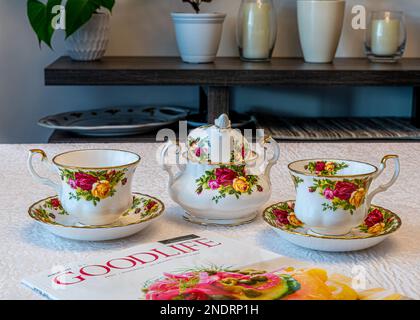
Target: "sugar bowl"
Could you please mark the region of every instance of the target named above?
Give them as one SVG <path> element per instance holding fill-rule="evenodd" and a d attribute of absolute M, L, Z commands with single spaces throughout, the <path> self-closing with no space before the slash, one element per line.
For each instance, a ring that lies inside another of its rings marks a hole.
<path fill-rule="evenodd" d="M 168 142 L 162 149 L 160 162 L 162 167 L 169 175 L 169 193 L 172 199 L 186 211 L 185 219 L 191 222 L 209 225 L 237 225 L 250 222 L 256 217 L 260 208 L 269 200 L 271 193 L 270 171 L 279 159 L 280 152 L 278 144 L 271 138 L 265 137 L 258 142 L 255 152 L 250 142 L 238 130 L 232 129 L 228 115 L 224 114 L 215 120 L 215 125 L 209 125 L 195 129 L 188 136 L 186 145 L 172 142 Z M 175 150 L 177 161 L 170 161 L 170 150 Z"/>

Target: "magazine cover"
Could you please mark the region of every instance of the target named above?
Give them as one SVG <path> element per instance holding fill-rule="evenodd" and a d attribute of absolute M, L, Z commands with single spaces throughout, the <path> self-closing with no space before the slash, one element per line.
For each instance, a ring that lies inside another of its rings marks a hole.
<path fill-rule="evenodd" d="M 309 266 L 294 260 L 211 233 L 204 233 L 200 235 L 188 235 L 172 239 L 137 246 L 106 256 L 99 257 L 90 261 L 63 266 L 62 270 L 53 272 L 48 270 L 39 274 L 24 279 L 22 283 L 49 299 L 82 300 L 255 300 L 276 300 L 280 299 L 301 300 L 314 299 L 318 300 L 394 299 L 400 299 L 400 295 L 381 289 L 375 289 L 359 292 L 351 288 L 351 280 L 342 275 L 328 275 L 327 271 Z"/>

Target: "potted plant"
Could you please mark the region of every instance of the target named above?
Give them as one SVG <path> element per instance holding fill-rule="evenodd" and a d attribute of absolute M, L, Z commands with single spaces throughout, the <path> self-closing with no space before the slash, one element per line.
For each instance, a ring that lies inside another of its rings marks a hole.
<path fill-rule="evenodd" d="M 189 3 L 196 13 L 172 13 L 172 18 L 174 22 L 176 36 L 178 47 L 183 61 L 189 63 L 210 63 L 215 60 L 219 47 L 223 29 L 223 25 L 226 15 L 222 13 L 201 13 L 200 6 L 204 1 L 209 3 L 213 0 L 183 0 L 183 2 Z"/>
<path fill-rule="evenodd" d="M 52 49 L 52 38 L 56 30 L 53 26 L 59 20 L 61 28 L 65 29 L 66 38 L 65 42 L 68 54 L 72 59 L 80 61 L 90 61 L 99 59 L 104 56 L 109 40 L 110 16 L 116 0 L 49 0 L 42 2 L 39 0 L 27 0 L 27 14 L 31 25 L 38 38 L 40 45 L 44 43 Z M 56 10 L 62 6 L 66 10 Z"/>

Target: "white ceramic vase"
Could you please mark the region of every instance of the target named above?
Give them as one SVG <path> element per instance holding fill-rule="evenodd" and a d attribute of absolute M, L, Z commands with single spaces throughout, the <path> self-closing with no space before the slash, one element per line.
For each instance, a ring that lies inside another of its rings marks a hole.
<path fill-rule="evenodd" d="M 202 13 L 198 14 L 182 13 L 171 13 L 174 23 L 177 43 L 180 54 L 183 61 L 189 63 L 209 63 L 214 62 L 218 51 L 223 29 L 223 25 L 226 15 L 221 13 Z"/>
<path fill-rule="evenodd" d="M 106 13 L 95 13 L 89 21 L 65 41 L 68 54 L 73 60 L 82 61 L 92 61 L 100 59 L 104 56 L 108 45 L 109 39 L 110 19 L 110 15 Z"/>
<path fill-rule="evenodd" d="M 298 25 L 301 45 L 305 61 L 311 63 L 331 63 L 335 56 L 341 36 L 345 12 L 345 0 L 297 0 L 298 21 Z"/>

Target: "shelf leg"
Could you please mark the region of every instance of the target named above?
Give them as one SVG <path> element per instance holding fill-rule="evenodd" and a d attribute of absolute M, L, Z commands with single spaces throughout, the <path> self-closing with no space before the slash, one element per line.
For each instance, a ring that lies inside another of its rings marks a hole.
<path fill-rule="evenodd" d="M 414 87 L 413 90 L 413 101 L 412 112 L 412 116 L 411 120 L 412 124 L 418 128 L 420 128 L 420 87 Z"/>
<path fill-rule="evenodd" d="M 230 102 L 230 88 L 223 86 L 209 86 L 207 89 L 207 113 L 208 123 L 213 124 L 215 119 L 219 117 L 223 113 L 229 114 Z"/>

